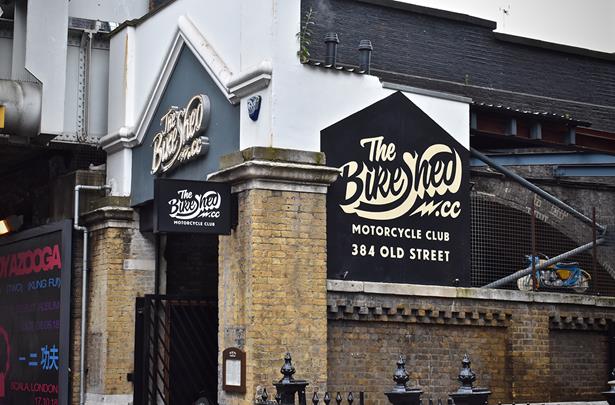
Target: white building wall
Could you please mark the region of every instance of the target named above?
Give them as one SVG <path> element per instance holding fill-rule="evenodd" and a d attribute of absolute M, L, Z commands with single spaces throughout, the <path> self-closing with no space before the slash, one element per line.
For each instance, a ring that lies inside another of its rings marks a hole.
<path fill-rule="evenodd" d="M 215 50 L 232 70 L 238 73 L 240 64 L 240 35 L 236 21 L 239 15 L 239 1 L 193 0 L 179 0 L 166 7 L 136 27 L 134 35 L 134 47 L 128 49 L 127 58 L 134 58 L 134 65 L 111 65 L 110 78 L 110 93 L 115 95 L 124 93 L 122 86 L 135 87 L 132 97 L 135 114 L 123 114 L 114 107 L 110 108 L 109 121 L 110 131 L 122 127 L 134 128 L 142 115 L 163 67 L 168 52 L 178 31 L 177 23 L 180 16 L 187 15 L 211 44 L 215 44 Z M 117 47 L 124 49 L 118 36 L 125 36 L 123 31 L 113 37 L 111 44 L 112 52 L 119 52 Z M 128 82 L 116 80 L 126 74 Z M 134 83 L 130 83 L 130 77 L 134 77 Z M 110 98 L 110 102 L 114 103 L 115 98 Z M 125 72 L 126 68 L 134 70 Z"/>
<path fill-rule="evenodd" d="M 320 131 L 330 125 L 393 93 L 391 89 L 385 89 L 377 77 L 311 67 L 301 64 L 297 55 L 298 45 L 296 34 L 299 30 L 301 17 L 300 0 L 264 0 L 254 1 L 230 0 L 223 2 L 212 0 L 178 0 L 134 28 L 127 27 L 111 39 L 109 94 L 108 134 L 135 131 L 151 98 L 178 31 L 178 19 L 186 15 L 231 72 L 233 78 L 265 61 L 271 62 L 273 69 L 271 82 L 269 86 L 241 99 L 240 136 L 240 149 L 258 146 L 316 151 L 320 151 Z M 469 147 L 469 106 L 466 102 L 405 92 L 405 94 L 465 147 Z M 131 178 L 131 165 L 121 159 L 130 159 L 130 154 L 122 153 L 109 160 L 108 174 L 113 173 L 113 178 Z M 260 95 L 262 99 L 260 118 L 255 123 L 248 117 L 247 98 L 253 95 Z M 116 181 L 124 187 L 112 190 L 114 194 L 126 195 L 130 189 L 129 181 Z"/>
<path fill-rule="evenodd" d="M 73 17 L 80 18 L 113 22 L 121 22 L 138 18 L 144 15 L 148 12 L 149 4 L 148 0 L 71 0 L 69 4 L 69 16 Z"/>
<path fill-rule="evenodd" d="M 266 104 L 271 110 L 271 133 L 242 126 L 241 143 L 242 148 L 250 146 L 263 146 L 320 151 L 320 130 L 346 117 L 391 94 L 392 90 L 383 89 L 379 79 L 373 76 L 353 74 L 346 72 L 315 68 L 301 64 L 296 53 L 299 47 L 296 35 L 300 27 L 300 0 L 273 0 L 275 4 L 272 8 L 274 17 L 272 57 L 274 70 L 271 88 L 271 99 Z M 404 93 L 463 145 L 469 148 L 469 107 L 467 103 L 409 93 Z M 246 110 L 242 107 L 242 125 L 247 121 L 244 117 Z M 323 40 L 314 37 L 314 41 Z"/>

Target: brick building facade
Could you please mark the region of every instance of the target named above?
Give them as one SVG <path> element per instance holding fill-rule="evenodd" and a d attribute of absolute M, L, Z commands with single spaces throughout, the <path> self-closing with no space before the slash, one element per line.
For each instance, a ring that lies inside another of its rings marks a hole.
<path fill-rule="evenodd" d="M 411 385 L 423 388 L 425 398 L 444 398 L 456 388 L 462 354 L 469 353 L 480 386 L 490 387 L 492 402 L 547 402 L 600 400 L 612 364 L 615 281 L 612 245 L 601 246 L 596 257 L 587 252 L 576 257 L 593 276 L 588 291 L 523 292 L 511 283 L 504 289 L 479 288 L 519 269 L 531 249 L 528 229 L 533 214 L 548 242 L 538 241 L 539 249 L 553 256 L 592 240 L 592 227 L 554 205 L 541 205 L 535 194 L 470 156 L 474 148 L 522 174 L 588 216 L 595 207 L 598 223 L 608 225 L 615 216 L 613 201 L 615 66 L 613 55 L 494 33 L 495 23 L 469 16 L 388 1 L 330 0 L 325 10 L 319 0 L 266 0 L 266 5 L 245 1 L 181 0 L 153 3 L 151 12 L 97 36 L 96 49 L 107 51 L 106 132 L 96 143 L 107 155 L 90 147 L 65 146 L 59 151 L 38 145 L 31 164 L 19 164 L 11 176 L 2 177 L 10 192 L 0 197 L 0 217 L 23 214 L 25 229 L 62 219 L 75 218 L 70 295 L 70 347 L 61 347 L 70 370 L 66 404 L 194 403 L 252 404 L 265 387 L 271 394 L 285 353 L 291 352 L 297 375 L 320 392 L 365 392 L 366 404 L 386 405 L 396 360 L 404 354 Z M 162 200 L 154 187 L 156 179 L 224 183 L 230 185 L 232 227 L 222 234 L 156 233 Z M 308 59 L 297 58 L 297 36 L 310 9 L 316 10 Z M 225 349 L 245 353 L 244 386 L 237 375 L 226 373 Z M 350 200 L 364 184 L 374 186 L 351 204 L 331 204 L 333 186 L 352 183 L 343 196 Z M 357 67 L 356 44 L 366 39 L 372 40 L 371 66 Z M 396 197 L 411 188 L 418 203 L 394 218 Z M 333 214 L 351 217 L 351 235 L 339 237 L 343 229 L 326 225 Z M 333 31 L 339 35 L 337 61 L 333 61 L 322 38 Z M 201 154 L 172 149 L 178 139 L 200 142 Z M 336 138 L 337 157 L 323 154 L 325 128 Z M 442 238 L 377 236 L 384 229 L 406 235 L 430 231 Z M 97 191 L 81 191 L 81 206 L 71 207 L 77 185 L 106 187 Z M 414 167 L 425 152 L 447 156 Z M 400 109 L 397 117 L 378 110 L 384 101 Z M 359 224 L 375 229 L 364 247 Z M 89 278 L 83 290 L 83 253 L 88 255 Z M 372 147 L 364 160 L 343 154 Z M 373 122 L 383 124 L 381 133 L 362 133 Z M 362 164 L 366 171 L 349 181 L 349 173 Z M 166 173 L 153 164 L 157 157 L 169 164 Z M 465 237 L 448 239 L 459 224 Z M 418 273 L 416 284 L 404 281 L 409 272 Z M 464 211 L 460 221 L 452 208 L 456 202 Z M 402 222 L 419 212 L 413 228 Z M 339 249 L 331 242 L 335 234 L 346 246 Z M 424 261 L 408 259 L 416 247 Z M 86 315 L 85 336 L 81 336 L 82 307 Z M 85 227 L 90 240 L 84 245 L 80 226 Z M 439 279 L 430 273 L 449 266 Z M 331 269 L 332 254 L 343 263 Z M 31 147 L 19 147 L 23 161 Z M 409 262 L 393 261 L 395 253 Z M 200 108 L 190 103 L 200 97 Z"/>

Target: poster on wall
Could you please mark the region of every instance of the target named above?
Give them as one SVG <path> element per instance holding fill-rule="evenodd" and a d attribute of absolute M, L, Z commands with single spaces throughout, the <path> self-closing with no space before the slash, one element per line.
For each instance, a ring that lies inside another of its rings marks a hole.
<path fill-rule="evenodd" d="M 468 150 L 457 141 L 403 94 L 397 92 L 321 131 L 321 148 L 326 155 L 327 165 L 340 168 L 340 177 L 329 189 L 327 197 L 327 238 L 328 278 L 364 281 L 445 285 L 469 285 L 470 251 L 470 222 Z"/>
<path fill-rule="evenodd" d="M 154 185 L 154 232 L 169 233 L 193 233 L 216 234 L 230 234 L 231 226 L 231 194 L 230 185 L 223 183 L 167 179 L 156 179 Z"/>
<path fill-rule="evenodd" d="M 68 405 L 68 359 L 69 355 L 71 248 L 72 227 L 69 220 L 0 238 L 0 405 Z"/>

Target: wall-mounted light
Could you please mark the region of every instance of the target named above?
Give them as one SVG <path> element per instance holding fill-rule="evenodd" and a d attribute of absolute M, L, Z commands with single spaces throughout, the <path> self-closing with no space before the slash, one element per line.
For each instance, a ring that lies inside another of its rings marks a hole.
<path fill-rule="evenodd" d="M 23 224 L 23 216 L 12 215 L 8 217 L 0 220 L 0 236 L 2 236 L 19 230 Z"/>
<path fill-rule="evenodd" d="M 0 221 L 0 236 L 7 234 L 11 232 L 10 226 L 8 220 L 5 219 Z"/>

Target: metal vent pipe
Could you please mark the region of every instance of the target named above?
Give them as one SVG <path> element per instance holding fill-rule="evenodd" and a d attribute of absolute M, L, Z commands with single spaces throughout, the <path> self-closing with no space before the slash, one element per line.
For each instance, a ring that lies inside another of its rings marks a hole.
<path fill-rule="evenodd" d="M 5 134 L 28 137 L 34 137 L 40 134 L 42 100 L 42 87 L 39 83 L 26 82 L 11 80 L 0 80 L 0 105 L 5 106 L 5 119 L 4 128 L 0 131 Z"/>
<path fill-rule="evenodd" d="M 359 70 L 367 74 L 370 74 L 371 56 L 373 49 L 372 44 L 370 40 L 361 40 L 358 47 L 359 53 Z"/>
<path fill-rule="evenodd" d="M 339 39 L 337 33 L 330 32 L 326 34 L 325 38 L 326 48 L 325 61 L 325 65 L 330 66 L 328 65 L 335 67 L 336 65 L 337 51 L 337 47 L 339 43 Z"/>

